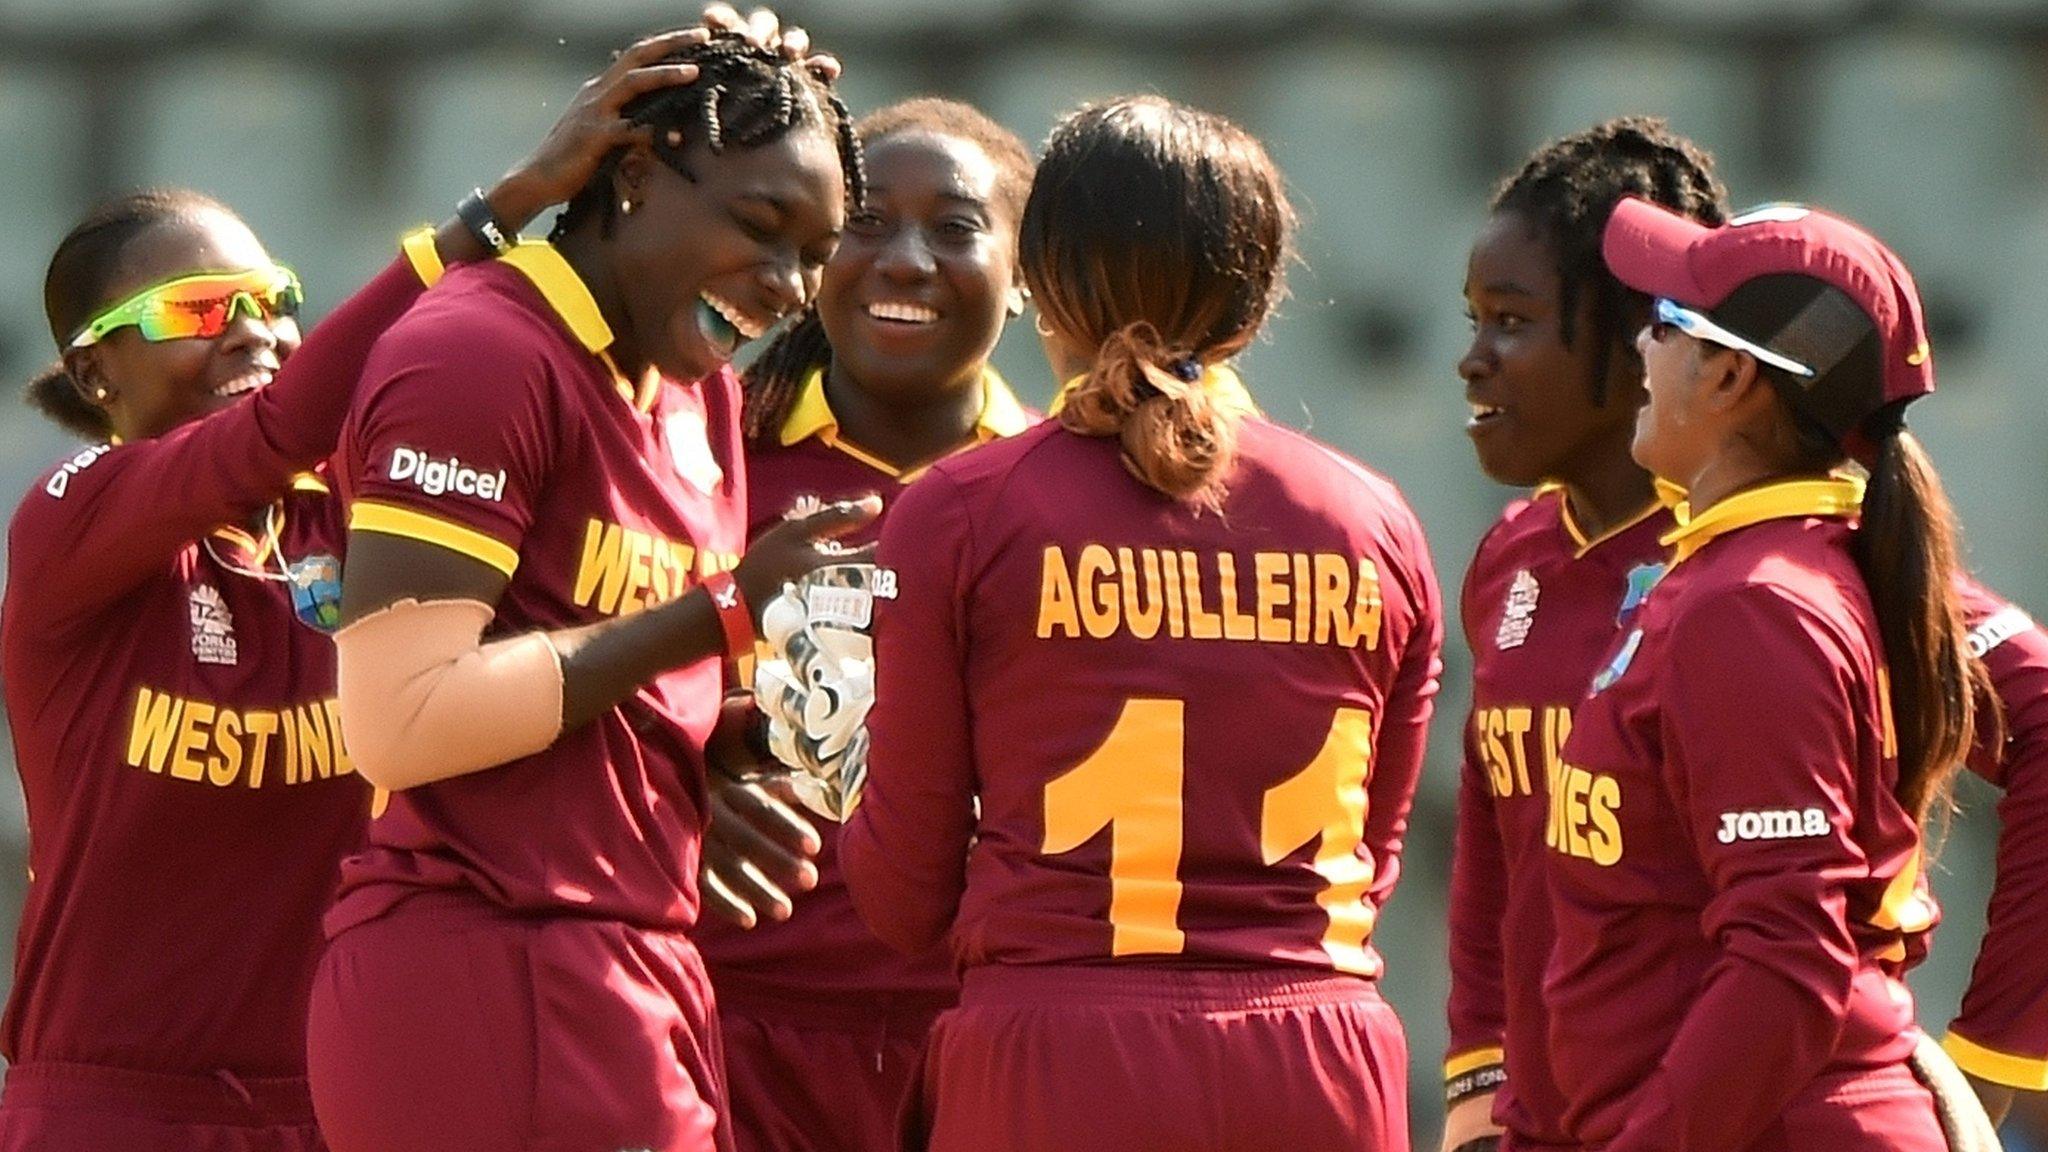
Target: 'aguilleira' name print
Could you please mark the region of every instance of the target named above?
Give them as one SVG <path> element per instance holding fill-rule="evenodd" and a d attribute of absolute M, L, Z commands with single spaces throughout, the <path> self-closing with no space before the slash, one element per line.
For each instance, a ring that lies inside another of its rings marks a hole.
<path fill-rule="evenodd" d="M 1328 552 L 1258 552 L 1250 554 L 1087 544 L 1070 557 L 1061 545 L 1044 548 L 1036 635 L 1040 638 L 1106 639 L 1121 632 L 1137 639 L 1172 638 L 1379 648 L 1383 607 L 1377 566 L 1372 559 Z"/>
<path fill-rule="evenodd" d="M 333 698 L 289 705 L 277 710 L 233 708 L 209 701 L 181 697 L 144 686 L 137 690 L 126 754 L 127 765 L 187 782 L 202 782 L 218 787 L 296 785 L 355 773 L 344 747 L 336 702 Z"/>
<path fill-rule="evenodd" d="M 699 549 L 692 544 L 673 540 L 592 517 L 586 525 L 584 543 L 573 590 L 573 602 L 610 616 L 630 614 L 677 598 L 705 576 L 737 567 L 739 556 Z"/>

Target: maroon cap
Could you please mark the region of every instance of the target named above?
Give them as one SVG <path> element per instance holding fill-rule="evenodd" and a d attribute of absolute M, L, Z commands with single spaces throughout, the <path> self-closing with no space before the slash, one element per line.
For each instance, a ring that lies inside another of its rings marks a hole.
<path fill-rule="evenodd" d="M 1815 369 L 1816 377 L 1801 382 L 1809 407 L 1838 435 L 1848 434 L 1872 414 L 1933 391 L 1934 377 L 1919 294 L 1910 273 L 1896 255 L 1861 227 L 1824 212 L 1793 204 L 1771 205 L 1737 217 L 1720 227 L 1709 227 L 1639 198 L 1620 201 L 1604 229 L 1603 256 L 1612 273 L 1631 288 L 1707 313 L 1734 333 Z M 1881 357 L 1880 381 L 1829 378 L 1870 334 L 1873 326 Z"/>

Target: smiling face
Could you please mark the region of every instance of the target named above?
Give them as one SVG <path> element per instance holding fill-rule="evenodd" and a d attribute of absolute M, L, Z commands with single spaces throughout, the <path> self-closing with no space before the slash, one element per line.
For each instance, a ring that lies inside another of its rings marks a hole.
<path fill-rule="evenodd" d="M 95 345 L 67 353 L 66 366 L 90 399 L 105 410 L 114 433 L 126 442 L 151 438 L 226 407 L 267 384 L 301 339 L 296 321 L 288 317 L 266 320 L 239 308 L 220 336 L 150 342 L 135 325 L 116 329 Z M 158 283 L 203 272 L 241 272 L 270 267 L 274 262 L 248 227 L 233 215 L 204 207 L 169 217 L 124 245 L 117 268 L 93 309 L 94 314 Z"/>
<path fill-rule="evenodd" d="M 1644 362 L 1648 400 L 1637 417 L 1631 452 L 1638 464 L 1671 482 L 1690 487 L 1715 453 L 1718 431 L 1715 415 L 1703 407 L 1707 347 L 1669 325 L 1651 324 L 1642 329 L 1636 340 Z"/>
<path fill-rule="evenodd" d="M 834 362 L 864 391 L 886 401 L 913 402 L 953 393 L 977 383 L 1002 331 L 1017 291 L 1015 211 L 996 194 L 1002 172 L 979 144 L 957 136 L 917 130 L 886 137 L 866 145 L 867 204 L 850 216 L 838 250 L 824 271 L 818 310 L 833 350 Z"/>
<path fill-rule="evenodd" d="M 1593 292 L 1580 291 L 1575 316 L 1564 313 L 1556 258 L 1547 240 L 1518 215 L 1511 212 L 1494 215 L 1473 243 L 1463 292 L 1473 324 L 1473 340 L 1457 367 L 1473 412 L 1466 426 L 1484 472 L 1498 482 L 1524 488 L 1548 481 L 1567 481 L 1626 456 L 1641 385 L 1629 378 L 1627 359 L 1618 348 L 1610 354 L 1604 401 L 1595 402 L 1599 347 L 1594 344 Z"/>
<path fill-rule="evenodd" d="M 739 347 L 815 297 L 821 270 L 833 251 L 844 217 L 842 174 L 835 142 L 823 127 L 808 123 L 768 143 L 713 152 L 696 142 L 686 152 L 694 183 L 640 147 L 621 160 L 615 187 L 634 209 L 619 216 L 610 243 L 615 294 L 631 346 L 673 380 L 695 380 L 726 364 Z"/>

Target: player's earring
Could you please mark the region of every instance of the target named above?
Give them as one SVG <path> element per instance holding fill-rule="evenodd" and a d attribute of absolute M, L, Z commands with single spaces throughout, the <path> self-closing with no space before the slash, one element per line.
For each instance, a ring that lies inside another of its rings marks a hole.
<path fill-rule="evenodd" d="M 94 396 L 96 400 L 104 401 L 109 398 L 109 393 L 107 389 L 103 387 L 96 387 L 94 390 Z"/>
<path fill-rule="evenodd" d="M 1021 287 L 1013 287 L 1008 290 L 1005 309 L 1008 317 L 1012 318 L 1021 317 L 1030 299 L 1029 290 Z"/>
<path fill-rule="evenodd" d="M 619 206 L 621 214 L 625 215 L 629 215 L 633 212 L 635 205 L 630 199 L 622 199 Z"/>
<path fill-rule="evenodd" d="M 1031 318 L 1031 327 L 1037 330 L 1039 335 L 1048 337 L 1052 336 L 1052 329 L 1045 326 L 1045 313 L 1041 312 Z"/>

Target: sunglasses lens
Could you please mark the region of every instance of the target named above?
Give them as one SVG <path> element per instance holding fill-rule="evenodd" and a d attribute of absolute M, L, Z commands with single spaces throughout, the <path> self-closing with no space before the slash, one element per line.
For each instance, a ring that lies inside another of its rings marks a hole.
<path fill-rule="evenodd" d="M 166 285 L 148 300 L 137 322 L 145 339 L 154 341 L 190 338 L 212 339 L 222 334 L 239 311 L 266 321 L 297 314 L 301 296 L 299 286 L 290 273 L 281 269 L 243 276 L 195 278 Z"/>

